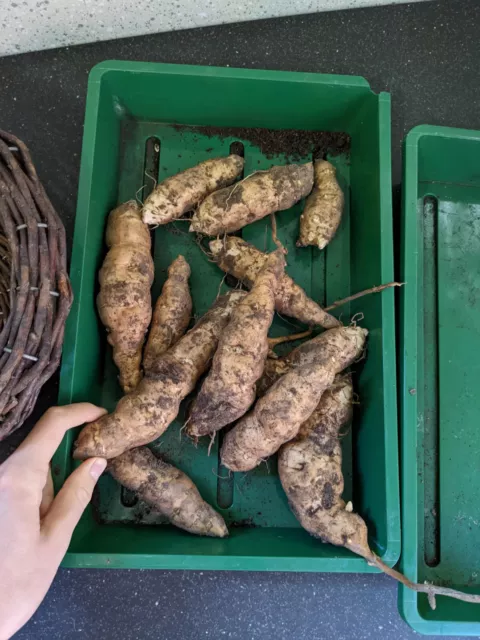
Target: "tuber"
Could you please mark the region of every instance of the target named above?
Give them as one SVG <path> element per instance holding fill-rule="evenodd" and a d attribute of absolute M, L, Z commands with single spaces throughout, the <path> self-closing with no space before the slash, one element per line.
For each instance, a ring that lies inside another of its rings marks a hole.
<path fill-rule="evenodd" d="M 151 326 L 144 354 L 143 362 L 144 370 L 147 372 L 153 368 L 157 359 L 166 351 L 179 340 L 186 330 L 190 320 L 192 309 L 192 302 L 188 282 L 191 271 L 188 263 L 181 254 L 173 261 L 168 270 L 168 277 L 163 287 L 154 309 Z"/>
<path fill-rule="evenodd" d="M 282 251 L 277 250 L 269 256 L 264 266 L 260 271 L 249 293 L 236 307 L 220 339 L 210 371 L 203 384 L 194 404 L 189 418 L 187 430 L 189 435 L 195 437 L 214 432 L 229 424 L 243 415 L 256 399 L 255 384 L 262 374 L 269 347 L 267 335 L 274 316 L 276 290 L 283 273 L 285 262 Z"/>
<path fill-rule="evenodd" d="M 317 160 L 314 165 L 314 189 L 307 199 L 300 220 L 300 231 L 297 246 L 303 247 L 312 245 L 322 249 L 331 241 L 337 230 L 341 220 L 344 204 L 344 195 L 337 181 L 335 167 L 326 160 Z"/>
<path fill-rule="evenodd" d="M 280 479 L 292 510 L 302 526 L 312 535 L 325 542 L 344 547 L 361 556 L 371 565 L 376 567 L 414 591 L 427 594 L 430 605 L 435 608 L 435 596 L 442 595 L 473 603 L 480 603 L 480 595 L 465 594 L 456 590 L 431 584 L 418 584 L 411 581 L 402 574 L 384 563 L 370 548 L 366 523 L 361 516 L 353 512 L 352 502 L 345 503 L 342 497 L 344 485 L 342 470 L 342 456 L 339 431 L 351 419 L 353 396 L 351 381 L 348 376 L 335 381 L 334 385 L 324 393 L 319 404 L 308 420 L 303 423 L 295 440 L 283 445 L 278 454 L 278 470 Z"/>
<path fill-rule="evenodd" d="M 99 273 L 100 291 L 97 298 L 97 304 L 101 320 L 108 330 L 108 342 L 113 348 L 113 359 L 119 370 L 119 378 L 122 389 L 127 393 L 134 389 L 141 379 L 141 363 L 143 342 L 152 316 L 150 289 L 153 281 L 154 268 L 151 253 L 151 240 L 149 230 L 142 221 L 139 207 L 135 201 L 129 201 L 114 209 L 109 215 L 106 232 L 106 243 L 109 249 Z"/>
<path fill-rule="evenodd" d="M 212 240 L 209 245 L 213 260 L 217 263 L 222 270 L 235 277 L 250 288 L 267 259 L 267 255 L 252 245 L 235 236 L 228 236 L 221 239 Z M 292 317 L 310 326 L 321 326 L 328 329 L 340 325 L 339 321 L 333 316 L 324 311 L 320 306 L 307 296 L 306 292 L 285 273 L 281 279 L 277 292 L 275 308 L 279 314 Z"/>
<path fill-rule="evenodd" d="M 108 468 L 112 476 L 121 484 L 136 493 L 140 499 L 168 518 L 172 524 L 191 533 L 204 536 L 223 537 L 228 536 L 228 530 L 222 516 L 203 500 L 197 488 L 190 478 L 180 470 L 158 458 L 146 447 L 140 447 L 125 452 L 109 462 Z"/>
<path fill-rule="evenodd" d="M 263 374 L 257 384 L 257 395 L 261 396 L 282 376 L 293 368 L 315 362 L 327 362 L 331 357 L 335 357 L 335 354 L 342 343 L 348 349 L 349 336 L 344 327 L 337 327 L 321 334 L 303 343 L 281 358 L 268 358 L 266 361 Z"/>
<path fill-rule="evenodd" d="M 339 435 L 340 429 L 350 421 L 352 413 L 353 391 L 350 376 L 339 379 L 325 392 L 313 413 L 301 426 L 296 438 L 282 446 L 278 455 L 278 468 L 279 476 L 293 512 L 303 527 L 312 534 L 334 544 L 344 546 L 347 540 L 358 535 L 360 540 L 366 539 L 366 528 L 362 519 L 357 515 L 350 512 L 341 497 L 344 487 L 341 465 L 342 456 Z"/>
<path fill-rule="evenodd" d="M 283 166 L 275 166 L 266 171 L 257 171 L 235 185 L 214 192 L 203 201 L 193 216 L 191 223 L 190 230 L 208 235 L 215 236 L 236 231 L 251 223 L 277 211 L 287 210 L 302 198 L 309 194 L 313 185 L 313 166 L 311 162 L 301 165 L 291 164 Z"/>
<path fill-rule="evenodd" d="M 263 460 L 277 451 L 281 445 L 295 437 L 301 425 L 310 417 L 324 392 L 333 382 L 336 375 L 352 363 L 363 351 L 367 330 L 359 327 L 343 327 L 327 332 L 323 353 L 315 360 L 293 368 L 280 378 L 257 402 L 253 410 L 243 417 L 225 437 L 221 451 L 222 464 L 233 471 L 247 471 L 254 468 Z"/>
<path fill-rule="evenodd" d="M 213 192 L 232 183 L 243 171 L 244 161 L 242 157 L 234 154 L 225 157 L 210 159 L 162 181 L 146 199 L 142 211 L 143 220 L 146 224 L 157 225 L 163 225 L 182 217 L 185 213 L 192 210 L 205 198 Z"/>
<path fill-rule="evenodd" d="M 135 390 L 121 399 L 113 413 L 106 415 L 84 427 L 75 443 L 74 458 L 81 459 L 98 456 L 109 459 L 117 456 L 129 449 L 149 443 L 161 435 L 178 414 L 180 403 L 194 388 L 199 378 L 207 369 L 217 346 L 219 337 L 227 323 L 234 308 L 246 294 L 241 291 L 232 291 L 218 299 L 211 309 L 203 316 L 191 330 L 157 360 L 153 371 L 148 372 Z"/>

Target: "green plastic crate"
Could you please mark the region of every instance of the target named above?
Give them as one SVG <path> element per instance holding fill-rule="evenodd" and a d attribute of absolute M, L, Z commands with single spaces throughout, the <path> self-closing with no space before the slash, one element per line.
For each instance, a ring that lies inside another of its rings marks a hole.
<path fill-rule="evenodd" d="M 480 132 L 420 125 L 410 132 L 405 140 L 404 171 L 402 277 L 407 284 L 403 289 L 401 315 L 402 357 L 401 361 L 402 461 L 403 570 L 410 579 L 420 582 L 428 581 L 474 593 L 480 593 L 480 408 L 478 402 L 480 335 Z M 431 610 L 425 595 L 400 588 L 400 608 L 403 618 L 416 630 L 424 634 L 480 635 L 480 606 L 438 596 L 436 611 Z"/>
<path fill-rule="evenodd" d="M 195 131 L 180 129 L 171 124 L 310 129 L 348 132 L 352 137 L 351 155 L 332 157 L 346 195 L 346 212 L 340 231 L 326 251 L 295 248 L 300 206 L 278 215 L 279 235 L 288 248 L 289 273 L 316 299 L 324 303 L 393 278 L 390 160 L 390 102 L 388 94 L 375 95 L 363 78 L 311 74 L 106 61 L 90 73 L 71 276 L 76 297 L 67 328 L 61 377 L 60 403 L 89 400 L 112 409 L 120 396 L 110 352 L 96 312 L 97 272 L 105 254 L 104 229 L 109 209 L 140 192 L 152 170 L 145 151 L 154 136 L 160 148 L 158 178 L 162 179 L 207 158 L 227 153 L 237 138 L 207 137 Z M 197 484 L 204 498 L 223 513 L 232 533 L 226 540 L 195 537 L 165 524 L 160 517 L 137 502 L 107 475 L 101 478 L 94 501 L 79 524 L 64 562 L 65 566 L 372 572 L 363 559 L 314 539 L 301 528 L 291 512 L 279 482 L 274 460 L 246 475 L 238 474 L 228 481 L 218 462 L 218 439 L 208 457 L 206 441 L 197 448 L 179 435 L 184 413 L 152 447 L 189 474 Z M 394 309 L 393 290 L 342 308 L 343 319 L 361 311 L 370 332 L 368 360 L 357 365 L 360 400 L 352 435 L 344 441 L 346 494 L 370 525 L 372 547 L 391 566 L 398 560 L 400 541 L 397 442 Z M 161 290 L 167 265 L 181 252 L 192 264 L 191 282 L 195 315 L 203 314 L 216 296 L 224 274 L 207 260 L 183 222 L 156 229 L 154 249 L 156 272 L 154 296 Z M 58 487 L 75 465 L 71 458 L 73 432 L 68 434 L 55 457 L 54 468 Z M 245 173 L 287 161 L 285 156 L 267 159 L 259 149 L 244 139 Z M 243 230 L 243 236 L 263 249 L 271 245 L 268 221 L 261 221 Z M 295 331 L 292 325 L 277 318 L 274 329 L 277 334 Z"/>

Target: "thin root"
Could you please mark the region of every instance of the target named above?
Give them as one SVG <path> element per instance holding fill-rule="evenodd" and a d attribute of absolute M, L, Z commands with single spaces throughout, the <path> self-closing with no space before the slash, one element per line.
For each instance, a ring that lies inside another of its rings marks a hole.
<path fill-rule="evenodd" d="M 138 205 L 143 206 L 143 202 L 138 196 L 139 193 L 143 191 L 146 187 L 146 185 L 143 185 L 137 190 L 135 196 L 135 200 L 140 204 Z"/>
<path fill-rule="evenodd" d="M 306 330 L 306 331 L 299 333 L 282 336 L 275 338 L 268 338 L 268 345 L 270 350 L 273 350 L 277 345 L 288 342 L 299 340 L 308 337 L 312 334 L 312 330 Z"/>
<path fill-rule="evenodd" d="M 180 441 L 181 441 L 183 432 L 187 427 L 191 419 L 191 417 L 189 417 L 184 423 L 180 429 L 179 432 L 180 437 Z"/>
<path fill-rule="evenodd" d="M 427 594 L 429 604 L 433 610 L 436 606 L 435 597 L 440 595 L 471 603 L 480 604 L 480 595 L 464 593 L 455 589 L 435 585 L 427 583 L 421 584 L 410 581 L 406 576 L 385 564 L 377 555 L 370 550 L 367 554 L 363 548 L 357 548 L 354 544 L 348 548 L 365 558 L 369 564 L 376 567 L 386 574 L 398 581 L 411 590 L 419 593 L 423 593 Z"/>
<path fill-rule="evenodd" d="M 369 294 L 378 293 L 386 289 L 393 287 L 399 287 L 404 285 L 406 283 L 394 282 L 389 283 L 375 286 L 334 302 L 334 303 L 329 306 L 324 308 L 324 311 L 330 311 L 349 302 Z"/>
<path fill-rule="evenodd" d="M 154 187 L 153 185 L 153 189 L 155 189 L 158 183 L 156 178 L 153 176 L 149 174 L 147 170 L 145 170 L 144 173 L 150 180 L 152 180 Z"/>
<path fill-rule="evenodd" d="M 222 476 L 216 473 L 214 468 L 212 468 L 212 472 L 218 479 L 222 480 L 226 480 L 230 478 L 232 473 L 229 469 L 227 476 Z"/>
<path fill-rule="evenodd" d="M 359 312 L 353 315 L 351 319 L 351 326 L 356 327 L 358 322 L 359 322 L 363 321 L 364 317 L 364 314 L 361 312 Z"/>
<path fill-rule="evenodd" d="M 217 301 L 221 294 L 221 290 L 226 278 L 227 274 L 225 274 L 220 282 L 215 300 Z"/>
<path fill-rule="evenodd" d="M 272 230 L 272 235 L 273 241 L 277 247 L 284 255 L 285 255 L 289 254 L 287 250 L 278 238 L 277 233 L 277 224 L 276 220 L 275 213 L 271 213 L 273 214 L 270 214 Z"/>
<path fill-rule="evenodd" d="M 216 432 L 212 432 L 210 435 L 210 442 L 208 448 L 207 455 L 210 456 L 212 446 L 213 446 L 215 439 Z"/>

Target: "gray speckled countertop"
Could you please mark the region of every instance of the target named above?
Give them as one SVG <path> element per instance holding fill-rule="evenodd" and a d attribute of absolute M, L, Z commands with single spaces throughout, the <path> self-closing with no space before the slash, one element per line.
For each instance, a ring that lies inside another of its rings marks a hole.
<path fill-rule="evenodd" d="M 406 2 L 402 0 L 270 0 L 237 2 L 226 0 L 176 0 L 172 2 L 154 2 L 144 0 L 2 0 L 0 20 L 0 56 L 63 46 L 190 28 L 234 22 L 349 8 Z"/>
<path fill-rule="evenodd" d="M 0 127 L 16 133 L 30 146 L 40 175 L 66 225 L 70 243 L 73 231 L 87 76 L 91 66 L 104 59 L 140 60 L 362 75 L 368 79 L 375 91 L 386 90 L 392 93 L 392 148 L 395 215 L 398 220 L 401 168 L 401 143 L 406 131 L 421 123 L 480 129 L 479 37 L 480 6 L 477 0 L 443 0 L 432 2 L 277 19 L 141 37 L 0 59 Z M 22 640 L 139 639 L 197 640 L 201 638 L 247 640 L 295 638 L 299 640 L 382 638 L 406 640 L 417 636 L 401 619 L 397 610 L 397 586 L 387 577 L 376 575 L 134 571 L 84 570 L 61 570 L 43 605 L 17 637 Z M 56 399 L 56 381 L 45 387 L 36 412 L 37 416 Z M 0 446 L 0 460 L 20 442 L 34 420 Z"/>

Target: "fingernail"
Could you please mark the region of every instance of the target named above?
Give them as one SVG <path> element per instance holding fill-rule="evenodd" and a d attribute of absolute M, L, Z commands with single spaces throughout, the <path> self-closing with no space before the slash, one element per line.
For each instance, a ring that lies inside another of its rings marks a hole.
<path fill-rule="evenodd" d="M 96 481 L 101 476 L 105 469 L 107 465 L 107 460 L 103 458 L 97 458 L 91 466 L 90 469 L 90 474 Z"/>

